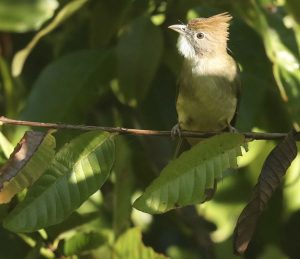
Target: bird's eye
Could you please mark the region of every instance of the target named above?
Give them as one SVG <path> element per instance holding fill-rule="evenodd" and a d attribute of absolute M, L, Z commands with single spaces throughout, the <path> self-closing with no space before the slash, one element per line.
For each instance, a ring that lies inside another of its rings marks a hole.
<path fill-rule="evenodd" d="M 198 39 L 203 39 L 204 37 L 204 33 L 200 32 L 198 33 L 196 34 L 198 35 L 196 35 Z"/>

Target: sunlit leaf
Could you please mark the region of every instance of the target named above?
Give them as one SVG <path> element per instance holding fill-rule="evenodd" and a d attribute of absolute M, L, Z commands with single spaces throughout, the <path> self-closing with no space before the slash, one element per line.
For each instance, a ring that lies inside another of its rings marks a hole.
<path fill-rule="evenodd" d="M 113 251 L 113 258 L 120 259 L 126 258 L 135 259 L 166 259 L 167 257 L 161 254 L 156 253 L 151 247 L 147 247 L 143 244 L 142 240 L 141 231 L 137 228 L 134 228 L 130 229 L 122 235 L 120 236 L 115 245 Z"/>
<path fill-rule="evenodd" d="M 225 133 L 202 141 L 193 147 L 188 151 L 184 152 L 179 158 L 170 162 L 162 171 L 159 177 L 152 182 L 150 186 L 146 189 L 145 193 L 134 202 L 134 207 L 141 211 L 153 214 L 156 213 L 162 213 L 172 209 L 187 205 L 200 203 L 210 198 L 214 192 L 216 181 L 222 178 L 222 174 L 225 169 L 237 167 L 237 156 L 241 156 L 241 147 L 245 142 L 244 135 Z"/>
<path fill-rule="evenodd" d="M 23 32 L 34 30 L 38 29 L 43 23 L 53 16 L 54 12 L 58 6 L 57 0 L 33 0 L 29 1 L 19 0 L 0 0 L 0 31 Z"/>
<path fill-rule="evenodd" d="M 86 200 L 101 187 L 109 175 L 114 161 L 114 144 L 113 137 L 106 133 L 90 132 L 81 135 L 67 144 L 58 152 L 49 168 L 32 187 L 23 201 L 8 215 L 4 221 L 4 226 L 11 231 L 20 232 L 29 232 L 62 222 L 66 218 Z"/>
<path fill-rule="evenodd" d="M 14 195 L 35 182 L 47 168 L 54 156 L 55 141 L 54 137 L 50 134 L 39 132 L 26 132 L 23 137 L 15 148 L 8 161 L 0 170 L 0 203 L 8 203 Z"/>
<path fill-rule="evenodd" d="M 8 140 L 3 134 L 0 130 L 0 147 L 7 159 L 8 157 L 9 159 L 10 154 L 12 153 L 14 148 L 10 142 Z"/>
<path fill-rule="evenodd" d="M 238 254 L 243 254 L 247 248 L 255 229 L 259 216 L 266 207 L 268 202 L 276 188 L 278 187 L 287 170 L 297 154 L 296 141 L 294 137 L 294 132 L 290 132 L 288 136 L 273 149 L 265 161 L 257 183 L 254 189 L 253 197 L 244 209 L 240 215 L 234 232 L 234 251 Z"/>
<path fill-rule="evenodd" d="M 35 35 L 35 36 L 25 48 L 16 53 L 16 54 L 13 59 L 12 64 L 12 72 L 13 76 L 19 76 L 21 73 L 25 62 L 28 56 L 32 50 L 42 37 L 43 37 L 52 31 L 61 24 L 78 10 L 89 0 L 73 0 L 64 6 L 56 16 L 51 23 L 50 23 L 44 28 Z M 50 0 L 44 1 L 46 0 L 41 0 L 39 1 L 46 2 Z M 29 13 L 30 17 L 33 13 Z M 7 0 L 10 1 L 12 0 Z"/>
<path fill-rule="evenodd" d="M 125 29 L 119 41 L 116 52 L 117 58 L 117 71 L 118 81 L 114 81 L 112 87 L 115 93 L 121 102 L 125 103 L 132 106 L 136 106 L 145 96 L 157 70 L 162 53 L 163 47 L 163 40 L 162 33 L 159 27 L 153 25 L 149 17 L 147 16 L 141 16 L 130 23 Z"/>

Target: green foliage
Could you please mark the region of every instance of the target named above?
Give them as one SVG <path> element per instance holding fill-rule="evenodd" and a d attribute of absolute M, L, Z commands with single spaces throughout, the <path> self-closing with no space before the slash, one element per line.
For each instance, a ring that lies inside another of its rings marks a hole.
<path fill-rule="evenodd" d="M 96 248 L 103 244 L 106 240 L 105 239 L 100 233 L 94 232 L 90 232 L 84 233 L 78 232 L 68 239 L 65 240 L 63 249 L 66 256 L 69 256 L 83 253 Z"/>
<path fill-rule="evenodd" d="M 224 133 L 224 134 L 213 137 L 203 141 L 194 146 L 188 151 L 184 152 L 179 158 L 169 163 L 162 171 L 159 177 L 148 187 L 143 195 L 134 202 L 134 207 L 144 212 L 151 213 L 162 213 L 172 209 L 193 204 L 201 203 L 210 198 L 210 192 L 214 190 L 216 181 L 222 179 L 222 174 L 227 168 L 237 168 L 237 156 L 241 155 L 241 146 L 245 144 L 245 140 L 243 135 Z"/>
<path fill-rule="evenodd" d="M 26 196 L 25 200 L 16 207 L 6 218 L 4 225 L 6 228 L 16 232 L 31 232 L 39 229 L 45 227 L 59 223 L 68 216 L 84 202 L 87 198 L 98 190 L 109 176 L 114 160 L 114 143 L 112 138 L 109 134 L 92 132 L 81 135 L 65 146 L 57 153 L 49 168 L 32 187 Z"/>
<path fill-rule="evenodd" d="M 24 32 L 32 30 L 36 30 L 40 28 L 42 24 L 53 16 L 54 12 L 58 6 L 57 0 L 46 0 L 48 1 L 40 0 L 2 0 L 0 4 L 0 31 Z"/>
<path fill-rule="evenodd" d="M 168 258 L 155 252 L 152 248 L 144 246 L 141 239 L 141 231 L 137 228 L 127 230 L 122 236 L 120 236 L 115 245 L 113 254 L 113 258 L 120 258 L 145 259 L 161 259 Z"/>
<path fill-rule="evenodd" d="M 259 33 L 260 33 L 264 43 L 267 55 L 273 64 L 273 73 L 279 89 L 282 99 L 288 103 L 289 111 L 294 122 L 300 125 L 300 109 L 298 104 L 300 88 L 300 75 L 299 64 L 300 60 L 299 55 L 299 50 L 294 39 L 295 35 L 289 31 L 284 26 L 284 16 L 280 14 L 274 17 L 274 16 L 264 10 L 264 5 L 259 3 L 254 2 L 251 4 L 245 4 L 238 7 L 240 12 L 242 12 L 250 26 L 251 26 Z"/>
<path fill-rule="evenodd" d="M 149 16 L 142 16 L 132 21 L 125 29 L 116 49 L 117 59 L 117 73 L 118 81 L 115 81 L 112 86 L 114 91 L 121 102 L 131 106 L 135 106 L 142 101 L 148 90 L 148 89 L 158 67 L 162 52 L 163 39 L 161 30 L 151 22 Z"/>
<path fill-rule="evenodd" d="M 291 127 L 300 130 L 300 5 L 298 0 L 274 1 L 270 0 L 228 1 L 104 0 L 1 0 L 0 5 L 0 67 L 0 115 L 19 119 L 46 122 L 96 125 L 100 126 L 170 130 L 176 122 L 175 98 L 177 81 L 182 61 L 176 47 L 177 35 L 168 29 L 169 25 L 185 22 L 192 17 L 204 17 L 227 11 L 233 15 L 233 21 L 230 27 L 229 49 L 241 68 L 242 93 L 236 126 L 239 131 L 289 132 Z M 24 160 L 16 161 L 16 166 L 25 166 L 13 170 L 17 175 L 39 179 L 20 193 L 21 188 L 9 204 L 0 205 L 0 231 L 1 249 L 0 258 L 50 258 L 70 256 L 81 258 L 163 258 L 167 255 L 173 258 L 217 258 L 233 258 L 232 236 L 239 214 L 250 197 L 267 156 L 277 143 L 270 141 L 253 141 L 249 143 L 249 152 L 238 158 L 245 139 L 239 134 L 223 134 L 203 141 L 173 160 L 176 142 L 167 137 L 155 138 L 147 136 L 121 136 L 98 132 L 82 133 L 69 130 L 60 130 L 52 136 L 41 161 L 38 152 L 27 152 Z M 283 179 L 288 179 L 273 194 L 260 219 L 245 258 L 291 257 L 300 258 L 297 229 L 300 207 L 299 176 L 300 156 L 298 155 Z M 0 140 L 0 166 L 9 164 L 8 156 L 29 127 L 1 125 Z M 275 159 L 283 162 L 289 150 Z M 29 166 L 39 160 L 37 168 Z M 13 175 L 11 185 L 18 179 Z M 238 174 L 233 170 L 239 164 Z M 57 147 L 54 155 L 54 140 Z M 4 179 L 1 169 L 0 178 Z"/>
<path fill-rule="evenodd" d="M 21 74 L 23 66 L 28 56 L 32 50 L 42 37 L 43 37 L 49 33 L 57 27 L 67 19 L 75 12 L 82 7 L 82 5 L 86 3 L 88 0 L 77 0 L 71 2 L 62 9 L 56 16 L 50 24 L 38 32 L 35 36 L 25 48 L 17 53 L 16 54 L 12 63 L 12 73 L 14 76 L 18 76 Z"/>
<path fill-rule="evenodd" d="M 96 96 L 95 94 L 100 87 L 104 88 L 103 82 L 107 76 L 99 73 L 100 70 L 105 70 L 107 63 L 107 53 L 103 53 L 91 50 L 86 50 L 70 54 L 56 60 L 45 68 L 39 76 L 34 84 L 27 102 L 21 114 L 22 119 L 41 121 L 43 120 L 52 121 L 75 120 L 74 115 L 79 118 L 85 115 L 95 101 Z M 40 100 L 43 100 L 43 106 L 40 105 Z M 79 78 L 75 75 L 81 75 Z"/>
<path fill-rule="evenodd" d="M 13 196 L 34 183 L 48 167 L 55 154 L 55 138 L 51 134 L 35 132 L 27 132 L 24 137 L 11 155 L 6 165 L 1 168 L 0 189 L 0 203 L 8 203 Z M 20 163 L 20 158 L 23 161 Z"/>

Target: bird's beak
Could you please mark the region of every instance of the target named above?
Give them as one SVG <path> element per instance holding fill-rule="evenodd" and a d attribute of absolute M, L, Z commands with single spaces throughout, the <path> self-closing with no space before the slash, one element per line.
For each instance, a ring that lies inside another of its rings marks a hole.
<path fill-rule="evenodd" d="M 168 28 L 173 30 L 181 34 L 185 34 L 186 32 L 186 25 L 180 25 L 176 24 L 178 25 L 172 25 L 168 27 Z"/>

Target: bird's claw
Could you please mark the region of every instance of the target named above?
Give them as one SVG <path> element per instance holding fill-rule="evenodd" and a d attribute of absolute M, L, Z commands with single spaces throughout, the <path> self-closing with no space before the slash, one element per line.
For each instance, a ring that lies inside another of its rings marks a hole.
<path fill-rule="evenodd" d="M 181 137 L 181 129 L 179 124 L 176 124 L 171 130 L 171 138 L 174 139 L 175 139 L 175 138 L 177 135 L 180 139 Z"/>
<path fill-rule="evenodd" d="M 238 133 L 238 130 L 229 123 L 228 123 L 227 127 L 229 132 L 232 133 Z"/>

